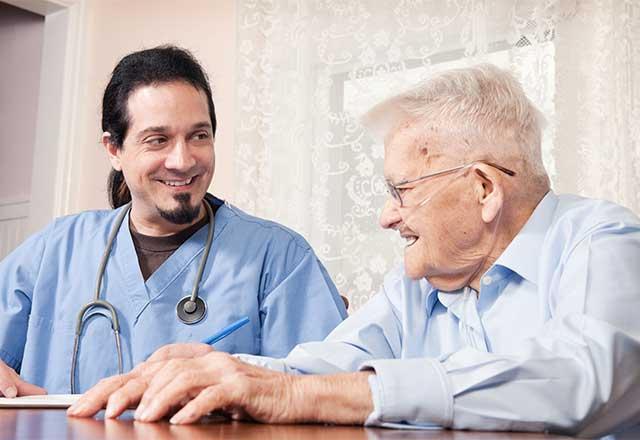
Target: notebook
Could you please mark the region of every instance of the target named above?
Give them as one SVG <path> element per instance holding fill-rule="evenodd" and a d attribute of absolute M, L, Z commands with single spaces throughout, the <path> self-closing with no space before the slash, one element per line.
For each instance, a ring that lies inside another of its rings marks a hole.
<path fill-rule="evenodd" d="M 68 408 L 82 396 L 81 394 L 53 394 L 49 395 L 41 395 L 27 396 L 12 398 L 4 398 L 0 397 L 0 408 Z"/>

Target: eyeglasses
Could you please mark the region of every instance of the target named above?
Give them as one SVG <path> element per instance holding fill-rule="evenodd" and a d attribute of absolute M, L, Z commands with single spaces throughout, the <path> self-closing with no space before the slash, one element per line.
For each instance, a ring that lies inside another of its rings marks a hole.
<path fill-rule="evenodd" d="M 504 173 L 510 176 L 516 176 L 515 172 L 492 162 L 481 160 L 477 160 L 465 165 L 458 166 L 432 173 L 410 180 L 404 180 L 395 184 L 388 180 L 385 180 L 387 190 L 393 199 L 398 203 L 400 207 L 404 207 L 404 206 L 400 190 L 408 188 L 401 188 L 408 184 L 423 181 L 429 178 L 441 176 L 463 170 L 471 167 L 479 163 L 483 163 L 495 168 Z"/>

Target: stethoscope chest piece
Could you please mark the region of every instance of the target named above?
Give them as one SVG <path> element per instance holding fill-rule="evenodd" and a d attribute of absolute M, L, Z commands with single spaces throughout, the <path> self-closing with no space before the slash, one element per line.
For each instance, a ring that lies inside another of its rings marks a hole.
<path fill-rule="evenodd" d="M 196 297 L 193 301 L 190 296 L 186 296 L 180 300 L 176 307 L 177 317 L 185 324 L 194 324 L 202 320 L 206 314 L 207 309 L 206 304 L 202 298 Z"/>
<path fill-rule="evenodd" d="M 199 266 L 191 295 L 186 296 L 179 301 L 176 307 L 177 316 L 182 323 L 190 325 L 199 322 L 205 317 L 207 309 L 205 301 L 198 296 L 199 283 L 202 277 L 209 253 L 211 248 L 214 232 L 214 225 L 215 221 L 214 214 L 208 202 L 205 202 L 204 205 L 208 215 L 209 221 L 208 233 L 204 250 Z"/>

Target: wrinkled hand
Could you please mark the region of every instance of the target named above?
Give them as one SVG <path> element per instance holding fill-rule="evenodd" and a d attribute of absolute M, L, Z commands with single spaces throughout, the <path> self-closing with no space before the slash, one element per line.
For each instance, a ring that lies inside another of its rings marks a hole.
<path fill-rule="evenodd" d="M 67 411 L 67 415 L 84 417 L 91 416 L 106 407 L 106 417 L 116 417 L 128 408 L 136 405 L 156 373 L 161 370 L 165 363 L 171 360 L 196 358 L 212 352 L 213 348 L 208 345 L 199 343 L 168 344 L 159 349 L 144 362 L 140 364 L 128 373 L 103 379 L 88 391 L 73 405 Z"/>
<path fill-rule="evenodd" d="M 156 375 L 142 398 L 136 414 L 136 419 L 142 421 L 157 421 L 181 403 L 188 401 L 171 419 L 171 423 L 178 424 L 192 423 L 213 411 L 222 410 L 235 419 L 247 419 L 269 423 L 291 423 L 297 421 L 292 400 L 295 377 L 245 363 L 226 353 L 216 352 L 196 359 L 173 361 L 169 361 Z"/>
<path fill-rule="evenodd" d="M 178 343 L 172 344 L 165 345 L 154 352 L 145 362 L 153 362 L 164 361 L 172 359 L 187 358 L 192 358 L 205 355 L 215 350 L 209 345 L 201 343 Z"/>
<path fill-rule="evenodd" d="M 120 390 L 112 394 L 108 401 L 106 417 L 115 417 L 122 413 L 130 404 L 139 402 L 135 415 L 136 420 L 148 422 L 157 421 L 176 408 L 182 407 L 171 419 L 171 423 L 178 424 L 193 423 L 203 416 L 213 411 L 222 410 L 235 419 L 249 419 L 270 423 L 293 423 L 301 420 L 295 412 L 296 406 L 293 401 L 296 394 L 295 383 L 299 377 L 284 374 L 247 364 L 226 353 L 213 352 L 204 356 L 187 359 L 173 359 L 149 364 L 144 379 L 132 379 Z M 99 410 L 101 400 L 94 398 L 95 393 L 91 390 L 81 399 L 86 402 L 91 402 L 89 406 L 70 413 L 79 416 L 90 416 Z"/>
<path fill-rule="evenodd" d="M 0 397 L 14 398 L 18 396 L 39 395 L 48 394 L 45 389 L 29 383 L 23 380 L 15 371 L 0 360 Z"/>

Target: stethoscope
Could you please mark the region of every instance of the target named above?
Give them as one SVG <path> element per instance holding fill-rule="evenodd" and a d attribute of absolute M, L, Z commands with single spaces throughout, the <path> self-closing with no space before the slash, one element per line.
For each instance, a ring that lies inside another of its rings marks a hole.
<path fill-rule="evenodd" d="M 101 285 L 106 265 L 116 236 L 126 216 L 131 209 L 131 202 L 129 202 L 117 217 L 113 228 L 110 233 L 105 250 L 102 257 L 98 272 L 94 300 L 84 305 L 79 311 L 76 324 L 71 371 L 71 393 L 76 394 L 75 377 L 80 337 L 84 324 L 90 316 L 100 315 L 110 319 L 114 334 L 118 360 L 118 374 L 123 374 L 123 360 L 120 336 L 120 328 L 117 313 L 112 304 L 105 300 L 100 299 Z M 176 306 L 176 310 L 179 320 L 185 324 L 194 324 L 202 320 L 206 314 L 207 309 L 206 302 L 198 295 L 199 285 L 211 247 L 214 233 L 214 214 L 208 202 L 204 199 L 204 205 L 209 219 L 207 240 L 191 294 L 181 299 Z M 109 314 L 102 312 L 96 312 L 96 309 L 105 309 Z"/>

